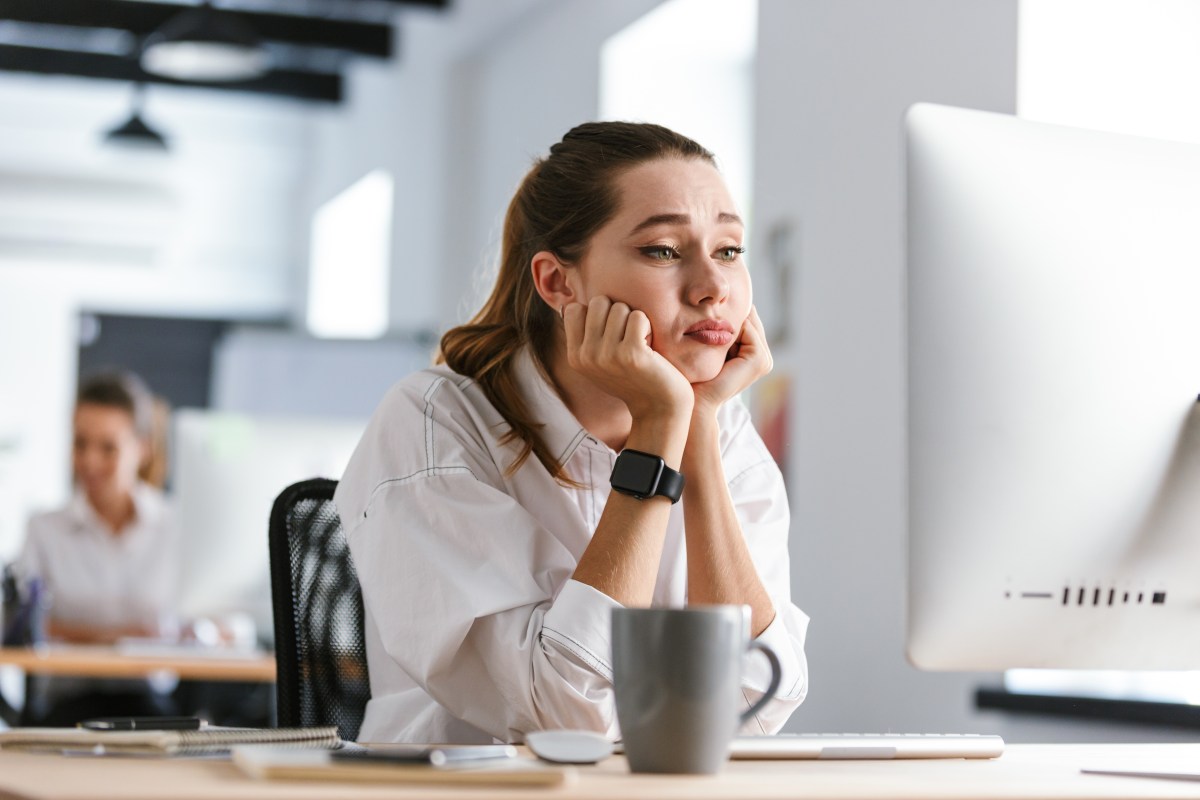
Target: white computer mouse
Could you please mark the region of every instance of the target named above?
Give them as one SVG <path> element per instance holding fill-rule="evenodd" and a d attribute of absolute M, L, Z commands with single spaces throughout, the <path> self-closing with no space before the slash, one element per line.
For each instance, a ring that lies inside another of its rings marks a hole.
<path fill-rule="evenodd" d="M 591 764 L 596 763 L 612 755 L 614 751 L 613 743 L 602 734 L 586 730 L 544 730 L 527 734 L 526 743 L 534 754 L 546 761 L 569 764 Z"/>

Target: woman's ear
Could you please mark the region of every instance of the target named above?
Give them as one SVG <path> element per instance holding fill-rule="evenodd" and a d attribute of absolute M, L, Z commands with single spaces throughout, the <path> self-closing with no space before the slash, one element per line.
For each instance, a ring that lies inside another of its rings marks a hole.
<path fill-rule="evenodd" d="M 551 251 L 538 251 L 531 260 L 531 271 L 536 290 L 541 298 L 556 312 L 560 312 L 563 307 L 570 302 L 583 302 L 577 286 L 578 276 L 576 270 L 564 263 Z"/>

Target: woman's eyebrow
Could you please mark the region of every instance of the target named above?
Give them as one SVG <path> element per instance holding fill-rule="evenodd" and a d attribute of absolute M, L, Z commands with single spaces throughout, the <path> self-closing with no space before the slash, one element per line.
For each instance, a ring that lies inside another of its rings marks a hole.
<path fill-rule="evenodd" d="M 647 228 L 659 225 L 688 225 L 692 222 L 690 215 L 678 213 L 665 213 L 648 217 L 631 230 L 630 235 L 635 234 Z M 717 224 L 735 223 L 741 225 L 742 221 L 738 215 L 727 212 L 720 212 L 717 217 Z"/>

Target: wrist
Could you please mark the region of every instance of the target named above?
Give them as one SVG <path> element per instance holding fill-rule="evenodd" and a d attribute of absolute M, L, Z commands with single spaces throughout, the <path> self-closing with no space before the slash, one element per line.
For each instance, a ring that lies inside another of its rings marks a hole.
<path fill-rule="evenodd" d="M 718 412 L 721 407 L 722 403 L 713 403 L 705 400 L 697 399 L 694 403 L 691 410 L 691 426 L 708 424 L 715 426 Z"/>
<path fill-rule="evenodd" d="M 710 414 L 693 415 L 689 428 L 681 463 L 681 468 L 686 472 L 697 472 L 701 465 L 713 459 L 720 460 L 720 444 L 719 440 L 720 430 L 715 413 Z"/>
<path fill-rule="evenodd" d="M 632 449 L 660 456 L 669 467 L 679 470 L 689 433 L 689 418 L 685 416 L 668 415 L 651 417 L 635 418 L 623 449 Z"/>

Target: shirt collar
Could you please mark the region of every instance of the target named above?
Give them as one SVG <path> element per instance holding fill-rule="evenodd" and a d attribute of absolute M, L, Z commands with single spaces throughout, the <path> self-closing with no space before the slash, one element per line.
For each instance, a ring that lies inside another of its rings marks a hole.
<path fill-rule="evenodd" d="M 532 418 L 541 422 L 540 434 L 550 452 L 560 464 L 566 463 L 582 443 L 589 438 L 589 434 L 569 410 L 537 363 L 528 345 L 516 357 L 514 363 L 514 376 Z"/>
<path fill-rule="evenodd" d="M 129 533 L 144 528 L 157 517 L 158 507 L 153 501 L 156 490 L 146 484 L 139 481 L 131 492 L 135 510 L 135 516 L 130 525 L 123 533 Z M 108 527 L 88 501 L 85 492 L 76 488 L 68 507 L 71 518 L 82 528 L 109 531 Z"/>

